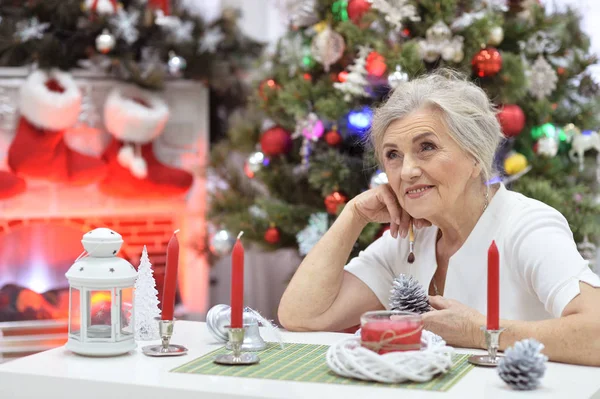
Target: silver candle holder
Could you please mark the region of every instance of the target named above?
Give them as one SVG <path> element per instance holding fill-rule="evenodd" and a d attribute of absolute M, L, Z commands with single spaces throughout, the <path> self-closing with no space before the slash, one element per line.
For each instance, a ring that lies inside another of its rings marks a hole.
<path fill-rule="evenodd" d="M 469 357 L 468 360 L 471 363 L 478 366 L 491 367 L 496 367 L 498 363 L 501 356 L 498 355 L 499 345 L 499 340 L 500 334 L 504 331 L 503 327 L 497 330 L 489 330 L 485 327 L 481 327 L 485 334 L 486 345 L 488 353 L 487 355 L 474 355 Z"/>
<path fill-rule="evenodd" d="M 155 357 L 172 356 L 177 356 L 186 354 L 188 350 L 185 346 L 179 345 L 169 344 L 173 333 L 174 326 L 176 319 L 170 320 L 163 320 L 159 318 L 155 318 L 159 324 L 159 332 L 161 339 L 161 345 L 150 345 L 142 348 L 142 352 L 146 355 Z"/>
<path fill-rule="evenodd" d="M 229 305 L 220 304 L 212 307 L 207 314 L 206 319 L 206 326 L 213 337 L 220 342 L 225 342 L 227 349 L 231 350 L 231 344 L 228 337 L 228 331 L 231 320 L 231 309 Z M 243 351 L 262 351 L 268 346 L 261 336 L 257 319 L 251 308 L 245 308 L 243 314 L 243 325 L 245 329 L 243 343 L 241 349 Z"/>
<path fill-rule="evenodd" d="M 244 337 L 246 328 L 231 328 L 227 326 L 229 339 L 228 345 L 229 344 L 233 353 L 217 355 L 213 361 L 218 364 L 227 365 L 249 365 L 258 363 L 260 359 L 256 353 L 248 352 L 242 352 L 242 345 L 244 341 Z"/>

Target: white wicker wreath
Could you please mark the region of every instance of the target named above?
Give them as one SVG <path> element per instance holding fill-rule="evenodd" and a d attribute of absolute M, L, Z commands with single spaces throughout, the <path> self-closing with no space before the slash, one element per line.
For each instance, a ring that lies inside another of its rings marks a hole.
<path fill-rule="evenodd" d="M 423 330 L 421 339 L 422 349 L 418 351 L 393 352 L 380 355 L 361 346 L 360 337 L 353 337 L 345 339 L 331 346 L 326 355 L 327 364 L 332 371 L 341 376 L 385 383 L 398 383 L 406 381 L 424 382 L 429 380 L 438 374 L 448 372 L 452 365 L 453 348 L 449 347 L 440 337 L 433 333 Z"/>

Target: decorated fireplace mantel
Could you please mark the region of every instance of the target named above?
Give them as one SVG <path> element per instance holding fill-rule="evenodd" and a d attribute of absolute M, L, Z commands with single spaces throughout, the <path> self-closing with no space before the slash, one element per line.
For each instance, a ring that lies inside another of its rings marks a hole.
<path fill-rule="evenodd" d="M 143 191 L 131 197 L 113 195 L 99 189 L 99 183 L 76 186 L 39 179 L 25 177 L 26 189 L 20 194 L 0 201 L 0 277 L 0 288 L 12 276 L 26 276 L 35 283 L 31 290 L 52 288 L 21 270 L 27 265 L 15 265 L 14 258 L 6 254 L 11 245 L 22 245 L 30 250 L 38 244 L 23 242 L 29 238 L 43 236 L 46 231 L 54 236 L 49 239 L 70 255 L 73 247 L 80 246 L 79 242 L 71 242 L 76 235 L 97 227 L 108 227 L 121 233 L 125 242 L 122 254 L 137 266 L 142 249 L 145 244 L 156 273 L 158 288 L 164 266 L 167 240 L 175 229 L 180 229 L 182 244 L 180 259 L 179 288 L 184 312 L 192 318 L 201 318 L 207 309 L 208 291 L 208 264 L 200 249 L 205 235 L 205 188 L 204 171 L 208 155 L 208 91 L 201 83 L 181 80 L 168 81 L 164 91 L 152 93 L 166 102 L 170 114 L 164 129 L 148 146 L 159 163 L 188 172 L 193 176 L 191 187 L 183 193 L 158 196 Z M 107 132 L 103 114 L 107 97 L 116 87 L 127 87 L 122 82 L 88 71 L 72 71 L 72 75 L 82 95 L 81 111 L 77 124 L 65 132 L 64 139 L 68 147 L 79 153 L 99 158 L 115 140 L 111 134 Z M 20 90 L 32 72 L 31 68 L 0 68 L 0 171 L 9 171 L 8 156 L 9 149 L 14 140 L 20 117 L 18 109 Z M 51 271 L 50 275 L 64 276 L 69 264 L 62 270 Z"/>

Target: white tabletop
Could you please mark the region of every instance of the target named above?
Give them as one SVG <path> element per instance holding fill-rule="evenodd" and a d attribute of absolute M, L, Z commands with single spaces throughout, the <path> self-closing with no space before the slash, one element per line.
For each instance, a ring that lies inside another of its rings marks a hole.
<path fill-rule="evenodd" d="M 139 347 L 157 342 L 140 342 L 136 351 L 126 355 L 108 358 L 92 358 L 75 355 L 62 347 L 19 359 L 0 365 L 0 398 L 14 399 L 21 398 L 52 399 L 85 398 L 174 398 L 178 399 L 199 398 L 325 398 L 329 399 L 374 398 L 399 398 L 398 389 L 297 382 L 174 373 L 168 371 L 221 346 L 210 335 L 204 323 L 180 321 L 176 324 L 172 343 L 185 345 L 189 350 L 188 354 L 180 357 L 152 358 L 142 354 Z M 522 397 L 589 398 L 595 393 L 600 394 L 600 368 L 596 368 L 549 363 L 540 388 L 529 392 L 512 391 L 499 378 L 494 369 L 476 368 L 471 371 L 447 392 L 435 392 L 419 390 L 402 390 L 401 398 L 432 398 L 461 399 L 472 398 L 501 399 Z M 284 332 L 284 341 L 289 342 L 316 344 L 332 344 L 348 334 L 335 333 L 298 333 Z M 262 330 L 263 338 L 273 339 Z"/>

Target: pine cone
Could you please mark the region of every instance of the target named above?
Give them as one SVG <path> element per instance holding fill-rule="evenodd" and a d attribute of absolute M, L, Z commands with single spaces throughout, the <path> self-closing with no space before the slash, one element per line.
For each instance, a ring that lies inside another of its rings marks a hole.
<path fill-rule="evenodd" d="M 532 390 L 539 386 L 541 377 L 543 376 L 546 369 L 547 356 L 540 353 L 545 346 L 534 339 L 526 339 L 515 343 L 514 347 L 508 348 L 505 352 L 505 356 L 500 359 L 497 370 L 500 378 L 513 388 L 519 390 Z"/>
<path fill-rule="evenodd" d="M 400 274 L 393 282 L 393 286 L 391 290 L 389 304 L 391 310 L 396 310 L 412 312 L 421 314 L 429 311 L 430 307 L 427 293 L 421 284 L 416 279 L 409 275 Z"/>

